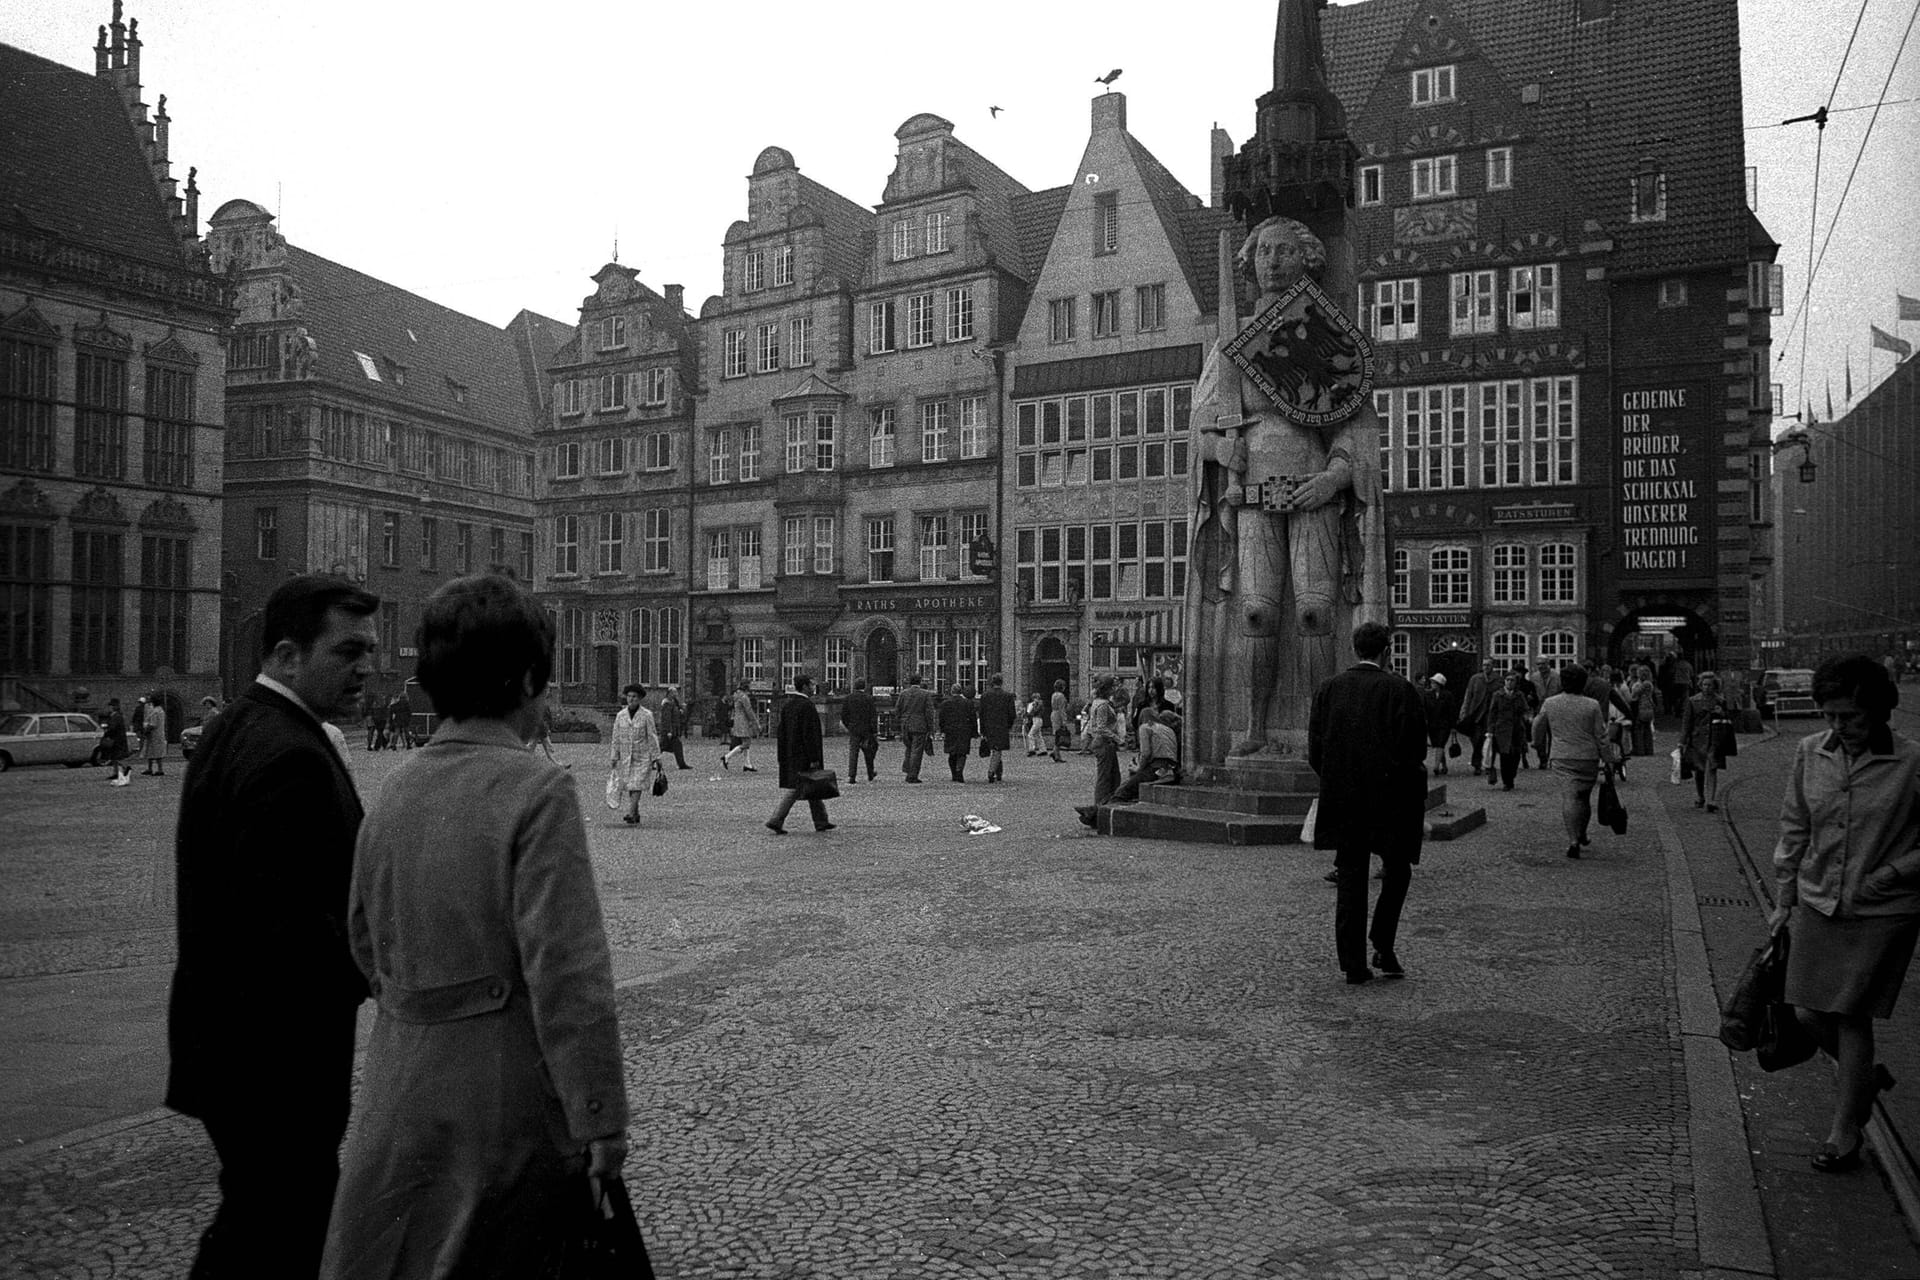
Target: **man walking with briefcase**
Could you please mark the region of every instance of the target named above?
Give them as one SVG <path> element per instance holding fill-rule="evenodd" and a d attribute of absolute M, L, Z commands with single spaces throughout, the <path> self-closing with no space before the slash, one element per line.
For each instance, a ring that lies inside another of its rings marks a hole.
<path fill-rule="evenodd" d="M 823 736 L 817 710 L 811 699 L 813 680 L 808 674 L 795 676 L 793 693 L 782 703 L 777 713 L 776 748 L 780 785 L 787 790 L 766 825 L 774 834 L 785 835 L 784 822 L 796 801 L 805 799 L 817 831 L 833 830 L 834 824 L 829 820 L 823 793 L 831 786 L 830 780 L 808 776 L 823 772 Z"/>

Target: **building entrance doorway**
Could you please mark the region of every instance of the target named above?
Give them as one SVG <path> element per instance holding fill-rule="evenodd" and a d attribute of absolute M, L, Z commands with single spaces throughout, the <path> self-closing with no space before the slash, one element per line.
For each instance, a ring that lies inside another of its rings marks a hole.
<path fill-rule="evenodd" d="M 1069 700 L 1073 696 L 1072 674 L 1063 643 L 1058 638 L 1048 637 L 1041 640 L 1035 650 L 1033 690 L 1050 696 L 1056 681 L 1066 681 Z"/>
<path fill-rule="evenodd" d="M 891 629 L 881 625 L 868 637 L 866 645 L 866 668 L 869 688 L 893 689 L 898 687 L 898 642 Z"/>
<path fill-rule="evenodd" d="M 617 646 L 599 646 L 595 651 L 595 699 L 602 704 L 610 704 L 619 701 L 618 657 L 619 653 Z"/>

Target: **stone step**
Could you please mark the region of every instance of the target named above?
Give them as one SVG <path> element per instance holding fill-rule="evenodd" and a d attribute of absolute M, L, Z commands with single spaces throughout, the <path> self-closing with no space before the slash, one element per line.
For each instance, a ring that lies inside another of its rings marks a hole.
<path fill-rule="evenodd" d="M 1318 776 L 1302 761 L 1276 761 L 1257 764 L 1230 761 L 1224 764 L 1203 766 L 1194 773 L 1195 780 L 1203 784 L 1252 791 L 1271 791 L 1292 794 L 1316 794 L 1318 789 Z"/>
<path fill-rule="evenodd" d="M 1098 828 L 1102 833 L 1120 836 L 1235 845 L 1298 844 L 1302 821 L 1301 817 L 1273 817 L 1234 811 L 1176 807 L 1142 802 L 1130 805 L 1107 805 L 1099 809 Z"/>
<path fill-rule="evenodd" d="M 1427 815 L 1427 839 L 1434 841 L 1446 841 L 1458 838 L 1484 825 L 1487 819 L 1484 807 L 1461 808 L 1432 810 Z"/>
<path fill-rule="evenodd" d="M 1186 784 L 1149 784 L 1141 788 L 1141 799 L 1147 803 L 1176 808 L 1216 810 L 1266 816 L 1288 816 L 1303 818 L 1313 799 L 1312 795 L 1269 791 L 1250 791 L 1227 787 Z"/>

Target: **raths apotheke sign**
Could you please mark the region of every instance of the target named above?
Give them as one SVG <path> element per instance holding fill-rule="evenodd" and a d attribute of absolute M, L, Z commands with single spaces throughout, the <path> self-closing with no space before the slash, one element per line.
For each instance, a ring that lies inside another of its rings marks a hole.
<path fill-rule="evenodd" d="M 1676 579 L 1711 579 L 1710 551 L 1714 504 L 1711 475 L 1713 421 L 1704 382 L 1669 382 L 1619 389 L 1616 405 L 1617 543 L 1618 574 L 1623 578 L 1648 577 L 1671 583 Z"/>

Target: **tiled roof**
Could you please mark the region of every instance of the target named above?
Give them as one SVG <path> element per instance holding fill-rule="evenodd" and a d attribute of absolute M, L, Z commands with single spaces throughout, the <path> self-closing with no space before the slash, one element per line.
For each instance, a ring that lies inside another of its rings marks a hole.
<path fill-rule="evenodd" d="M 544 372 L 553 362 L 560 349 L 572 341 L 575 332 L 574 327 L 523 308 L 509 323 L 507 329 L 518 356 L 521 377 L 528 403 L 538 408 L 543 418 L 546 405 L 546 383 Z"/>
<path fill-rule="evenodd" d="M 70 240 L 177 267 L 188 260 L 119 95 L 107 81 L 5 45 L 0 45 L 0 221 L 22 221 Z"/>
<path fill-rule="evenodd" d="M 799 174 L 800 202 L 820 216 L 825 230 L 825 254 L 828 270 L 851 287 L 857 286 L 862 279 L 870 254 L 872 215 L 868 210 L 820 183 Z"/>
<path fill-rule="evenodd" d="M 971 147 L 954 139 L 949 143 L 950 153 L 961 161 L 964 174 L 978 197 L 981 228 L 989 251 L 998 263 L 1019 274 L 1023 271 L 1024 255 L 1021 250 L 1018 220 L 1013 207 L 1014 200 L 1029 193 L 1026 187 Z"/>
<path fill-rule="evenodd" d="M 1073 189 L 1071 183 L 1059 187 L 1017 196 L 1012 200 L 1012 213 L 1017 240 L 1020 270 L 1027 280 L 1037 280 L 1043 267 L 1065 207 Z"/>
<path fill-rule="evenodd" d="M 1526 109 L 1537 123 L 1539 138 L 1572 173 L 1588 217 L 1595 219 L 1615 241 L 1615 268 L 1630 274 L 1744 259 L 1747 236 L 1736 0 L 1616 0 L 1609 18 L 1580 22 L 1577 0 L 1366 0 L 1327 9 L 1322 31 L 1330 78 L 1358 132 L 1367 126 L 1362 115 L 1377 93 L 1399 94 L 1403 84 L 1387 69 L 1410 24 L 1431 15 L 1455 22 L 1512 88 L 1538 83 L 1542 101 Z M 1651 158 L 1667 177 L 1667 220 L 1635 224 L 1628 219 L 1630 179 L 1643 158 Z M 1384 98 L 1377 119 L 1399 116 Z"/>
<path fill-rule="evenodd" d="M 513 334 L 290 244 L 286 248 L 288 272 L 301 304 L 300 321 L 318 345 L 317 377 L 347 386 L 376 399 L 478 420 L 499 429 L 519 433 L 532 429 L 539 401 L 529 399 Z M 356 352 L 374 358 L 382 380 L 367 378 Z M 390 376 L 389 360 L 406 368 L 406 386 L 397 385 Z M 449 380 L 467 388 L 467 403 L 461 406 L 450 393 Z"/>
<path fill-rule="evenodd" d="M 1218 311 L 1219 277 L 1218 265 L 1219 233 L 1223 230 L 1244 231 L 1227 210 L 1204 206 L 1182 212 L 1178 218 L 1178 225 L 1184 244 L 1184 257 L 1191 265 L 1191 278 L 1200 312 L 1211 315 Z"/>

